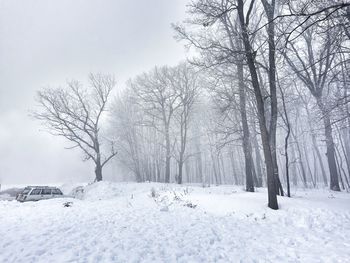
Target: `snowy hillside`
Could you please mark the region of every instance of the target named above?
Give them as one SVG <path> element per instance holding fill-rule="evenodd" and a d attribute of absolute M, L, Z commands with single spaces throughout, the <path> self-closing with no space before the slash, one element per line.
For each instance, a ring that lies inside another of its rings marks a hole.
<path fill-rule="evenodd" d="M 256 193 L 247 193 L 237 187 L 227 186 L 210 187 L 167 185 L 152 183 L 117 183 L 102 182 L 86 186 L 80 199 L 69 198 L 23 203 L 12 201 L 0 201 L 0 262 L 195 262 L 350 262 L 350 195 L 346 193 L 335 193 L 324 190 L 297 191 L 292 198 L 279 198 L 281 209 L 276 211 L 266 208 L 266 191 L 261 189 Z M 65 202 L 72 202 L 71 207 L 63 207 Z"/>

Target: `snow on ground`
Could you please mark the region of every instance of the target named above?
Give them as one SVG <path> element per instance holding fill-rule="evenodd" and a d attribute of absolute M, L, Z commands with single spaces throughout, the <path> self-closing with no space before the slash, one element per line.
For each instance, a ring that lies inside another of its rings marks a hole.
<path fill-rule="evenodd" d="M 36 202 L 20 203 L 13 201 L 0 201 L 0 262 L 165 262 L 350 262 L 350 194 L 330 192 L 326 190 L 297 191 L 292 198 L 279 198 L 281 210 L 275 211 L 266 208 L 266 190 L 260 188 L 257 193 L 249 193 L 242 191 L 239 187 L 223 186 L 203 188 L 199 186 L 182 186 L 151 183 L 118 183 L 102 182 L 86 186 L 82 199 L 64 198 Z M 64 202 L 72 202 L 72 207 L 64 207 Z"/>

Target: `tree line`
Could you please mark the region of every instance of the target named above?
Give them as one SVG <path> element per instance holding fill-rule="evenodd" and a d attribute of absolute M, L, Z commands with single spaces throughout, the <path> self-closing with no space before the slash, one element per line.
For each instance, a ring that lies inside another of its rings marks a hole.
<path fill-rule="evenodd" d="M 91 74 L 89 78 L 93 93 L 81 88 L 80 82 L 70 82 L 67 89 L 47 89 L 39 92 L 38 97 L 41 107 L 34 115 L 43 121 L 54 134 L 66 137 L 74 146 L 82 149 L 87 159 L 93 160 L 96 165 L 96 181 L 102 180 L 102 167 L 114 157 L 115 163 L 139 183 L 144 181 L 212 184 L 228 184 L 245 185 L 246 190 L 252 192 L 258 187 L 268 186 L 268 207 L 278 209 L 277 195 L 291 195 L 291 187 L 311 187 L 328 186 L 332 191 L 350 190 L 350 140 L 349 79 L 350 3 L 341 1 L 211 0 L 194 0 L 187 5 L 187 21 L 172 25 L 177 39 L 186 45 L 195 55 L 187 61 L 174 66 L 158 66 L 129 80 L 124 88 L 110 104 L 108 123 L 107 136 L 101 136 L 100 119 L 115 83 L 111 75 Z"/>

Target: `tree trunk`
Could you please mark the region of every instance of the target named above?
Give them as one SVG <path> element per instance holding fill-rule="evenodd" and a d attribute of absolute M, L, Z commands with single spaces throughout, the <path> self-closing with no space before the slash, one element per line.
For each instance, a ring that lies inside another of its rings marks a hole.
<path fill-rule="evenodd" d="M 294 159 L 294 161 L 291 168 L 293 169 L 291 169 L 292 175 L 292 182 L 294 186 L 297 186 L 297 170 L 296 161 L 295 161 L 297 158 L 295 151 L 295 149 L 294 145 L 291 145 L 291 155 Z"/>
<path fill-rule="evenodd" d="M 327 178 L 323 163 L 319 148 L 317 144 L 316 135 L 314 131 L 312 126 L 310 113 L 308 108 L 307 105 L 308 104 L 305 104 L 305 108 L 307 113 L 309 129 L 310 129 L 311 136 L 313 147 L 316 153 L 316 155 L 318 159 L 321 170 L 321 172 L 323 180 L 325 186 L 329 185 L 328 184 Z"/>
<path fill-rule="evenodd" d="M 349 162 L 350 155 L 350 151 L 347 150 L 349 145 L 349 141 L 347 135 L 348 135 L 346 130 L 344 128 L 342 131 L 342 134 L 339 134 L 339 139 L 341 148 L 345 159 L 345 163 L 347 168 L 348 174 L 349 177 L 350 175 L 350 160 Z M 348 180 L 346 176 L 346 173 L 345 176 L 346 180 Z M 338 133 L 340 133 L 339 131 Z M 345 140 L 345 144 L 344 142 Z"/>
<path fill-rule="evenodd" d="M 313 178 L 314 178 L 313 174 L 312 173 L 309 159 L 308 152 L 306 147 L 306 143 L 304 142 L 303 144 L 304 156 L 306 163 L 307 169 L 310 176 L 311 183 L 312 183 L 315 188 L 315 182 Z"/>
<path fill-rule="evenodd" d="M 254 192 L 254 188 L 252 168 L 253 163 L 252 158 L 249 129 L 248 124 L 246 110 L 246 97 L 244 85 L 243 64 L 242 62 L 237 63 L 237 71 L 239 83 L 239 102 L 240 108 L 241 120 L 243 131 L 243 149 L 245 160 L 246 187 L 246 191 L 250 192 Z"/>
<path fill-rule="evenodd" d="M 157 182 L 161 182 L 161 167 L 159 163 L 159 161 L 157 158 L 156 163 L 156 173 L 157 171 L 156 180 Z"/>
<path fill-rule="evenodd" d="M 97 161 L 96 163 L 95 172 L 96 180 L 97 182 L 102 181 L 102 167 L 100 161 Z"/>
<path fill-rule="evenodd" d="M 321 98 L 317 98 L 317 103 L 322 113 L 323 121 L 324 123 L 325 135 L 327 151 L 326 155 L 327 157 L 330 175 L 330 189 L 334 191 L 340 191 L 338 175 L 336 162 L 335 157 L 335 151 L 334 142 L 332 134 L 332 128 L 331 123 L 330 116 L 328 111 L 323 103 Z"/>
<path fill-rule="evenodd" d="M 268 206 L 272 209 L 278 209 L 277 195 L 275 185 L 274 167 L 273 160 L 271 152 L 270 143 L 266 122 L 264 104 L 258 79 L 254 58 L 254 51 L 253 51 L 250 43 L 248 30 L 246 27 L 246 22 L 244 14 L 244 4 L 243 0 L 238 0 L 237 8 L 241 27 L 244 47 L 251 78 L 257 105 L 259 124 L 264 152 L 265 162 L 267 173 L 268 200 Z"/>
<path fill-rule="evenodd" d="M 211 156 L 212 162 L 212 166 L 215 178 L 216 185 L 219 185 L 219 177 L 217 169 L 217 165 L 216 167 L 217 163 L 216 164 L 217 160 L 216 158 L 215 158 L 213 153 L 211 149 Z"/>
<path fill-rule="evenodd" d="M 293 137 L 294 137 L 297 148 L 299 163 L 301 169 L 302 175 L 302 180 L 305 188 L 307 188 L 307 182 L 305 169 L 304 165 L 303 158 L 299 143 L 295 135 L 293 133 Z"/>
<path fill-rule="evenodd" d="M 302 181 L 304 185 L 305 188 L 307 188 L 307 182 L 305 169 L 303 161 L 302 153 L 301 151 L 299 142 L 297 137 L 295 133 L 291 129 L 291 134 L 293 138 L 295 141 L 297 151 L 298 155 L 299 164 L 301 171 Z M 298 131 L 298 127 L 297 122 L 298 124 L 298 118 L 300 114 L 298 108 L 295 117 L 295 126 L 296 134 Z"/>
<path fill-rule="evenodd" d="M 222 184 L 226 184 L 226 175 L 225 164 L 224 159 L 222 153 L 221 153 L 219 157 L 219 162 L 221 163 L 222 171 L 222 178 L 221 182 Z"/>
<path fill-rule="evenodd" d="M 202 153 L 201 153 L 199 145 L 197 145 L 196 147 L 198 154 L 197 152 L 196 159 L 196 177 L 199 182 L 204 183 L 205 179 L 204 181 L 202 162 Z"/>
<path fill-rule="evenodd" d="M 312 138 L 312 141 L 315 152 L 320 165 L 322 177 L 323 179 L 324 186 L 327 186 L 328 184 L 327 176 L 325 171 L 321 155 L 318 147 L 316 142 L 316 138 L 314 134 L 311 134 Z"/>
<path fill-rule="evenodd" d="M 178 162 L 178 171 L 177 182 L 178 184 L 182 184 L 183 180 L 183 160 L 182 153 Z"/>
<path fill-rule="evenodd" d="M 275 0 L 271 0 L 271 4 L 266 0 L 261 0 L 262 3 L 269 23 L 268 23 L 267 27 L 269 50 L 269 65 L 268 69 L 269 77 L 270 95 L 271 99 L 271 114 L 269 132 L 269 139 L 272 158 L 272 162 L 274 167 L 274 181 L 276 189 L 276 193 L 283 196 L 283 189 L 278 174 L 278 167 L 276 147 L 276 142 L 277 120 L 278 115 L 277 102 L 277 96 L 276 73 L 276 61 L 275 33 L 275 23 L 274 19 L 275 7 Z"/>
<path fill-rule="evenodd" d="M 291 127 L 289 119 L 285 101 L 285 97 L 284 92 L 281 87 L 282 86 L 278 86 L 280 87 L 281 96 L 282 100 L 282 104 L 285 117 L 284 120 L 286 127 L 287 130 L 284 142 L 285 160 L 286 179 L 287 185 L 287 196 L 290 197 L 291 197 L 290 190 L 290 184 L 289 165 L 289 155 L 288 151 L 289 139 L 291 132 Z"/>
<path fill-rule="evenodd" d="M 345 190 L 345 187 L 344 182 L 342 178 L 342 170 L 345 171 L 342 168 L 341 157 L 339 153 L 339 150 L 335 149 L 337 150 L 335 153 L 335 158 L 338 170 L 339 178 L 340 178 L 340 182 L 343 190 Z"/>
<path fill-rule="evenodd" d="M 256 187 L 262 187 L 263 185 L 263 172 L 261 166 L 263 165 L 261 164 L 262 160 L 258 142 L 257 135 L 255 128 L 255 124 L 253 120 L 252 122 L 253 123 L 252 128 L 253 126 L 252 133 L 253 131 L 252 138 L 255 155 L 255 160 L 256 170 L 255 168 L 257 179 L 257 183 Z"/>
<path fill-rule="evenodd" d="M 288 145 L 288 140 L 290 133 L 290 129 L 288 129 L 287 136 L 285 138 L 285 165 L 286 173 L 287 189 L 287 196 L 290 197 L 291 197 L 290 190 L 290 183 L 289 166 L 289 162 Z"/>
<path fill-rule="evenodd" d="M 219 155 L 221 153 L 216 153 L 215 158 L 215 159 L 217 166 L 217 185 L 221 185 L 222 183 L 222 174 L 220 162 Z"/>
<path fill-rule="evenodd" d="M 170 183 L 170 174 L 171 156 L 171 146 L 170 141 L 169 128 L 170 127 L 166 126 L 165 136 L 166 144 L 166 154 L 165 159 L 166 157 L 165 164 L 165 183 Z"/>
<path fill-rule="evenodd" d="M 230 153 L 230 157 L 232 169 L 232 171 L 234 182 L 235 185 L 239 185 L 239 180 L 238 180 L 236 168 L 234 158 L 234 154 L 232 150 Z"/>

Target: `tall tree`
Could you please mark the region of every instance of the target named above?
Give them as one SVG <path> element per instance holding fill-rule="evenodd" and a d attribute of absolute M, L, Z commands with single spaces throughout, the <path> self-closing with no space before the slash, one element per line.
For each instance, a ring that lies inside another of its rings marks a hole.
<path fill-rule="evenodd" d="M 254 7 L 254 0 L 251 1 L 246 14 L 244 9 L 245 2 L 242 0 L 237 0 L 237 10 L 240 24 L 241 28 L 242 36 L 245 52 L 246 59 L 248 66 L 256 100 L 257 109 L 258 113 L 259 124 L 263 147 L 267 174 L 268 198 L 268 206 L 273 209 L 278 209 L 277 195 L 275 177 L 275 168 L 277 164 L 274 164 L 272 152 L 270 143 L 271 139 L 270 138 L 266 120 L 265 111 L 264 101 L 261 88 L 259 82 L 255 59 L 256 52 L 254 51 L 250 41 L 249 26 L 249 22 L 251 18 L 251 14 Z"/>
<path fill-rule="evenodd" d="M 306 29 L 300 39 L 305 47 L 306 52 L 302 53 L 295 42 L 288 42 L 289 47 L 285 54 L 285 58 L 290 67 L 307 88 L 315 99 L 318 107 L 321 113 L 324 126 L 324 134 L 326 142 L 327 152 L 327 158 L 330 175 L 330 188 L 335 191 L 340 191 L 337 167 L 335 156 L 335 150 L 332 127 L 330 106 L 325 98 L 329 81 L 330 73 L 335 57 L 335 44 L 337 41 L 336 33 L 329 28 L 324 34 L 320 35 L 320 32 L 316 33 L 318 28 L 316 26 Z"/>
<path fill-rule="evenodd" d="M 194 105 L 198 96 L 199 87 L 198 81 L 199 83 L 198 77 L 194 69 L 185 63 L 184 63 L 172 68 L 173 73 L 172 76 L 171 81 L 173 88 L 178 95 L 179 105 L 175 114 L 176 125 L 179 131 L 178 154 L 177 162 L 178 166 L 177 182 L 182 185 L 183 177 L 183 165 L 187 158 L 186 154 L 186 150 L 188 138 L 189 127 L 192 121 Z"/>
<path fill-rule="evenodd" d="M 40 109 L 32 114 L 35 118 L 41 120 L 51 134 L 57 136 L 61 136 L 69 140 L 73 145 L 68 149 L 78 148 L 82 150 L 85 156 L 83 160 L 93 160 L 95 164 L 95 171 L 96 181 L 103 181 L 102 169 L 117 153 L 114 148 L 114 142 L 109 140 L 110 148 L 109 153 L 104 154 L 102 150 L 102 137 L 100 133 L 102 116 L 106 109 L 107 102 L 115 83 L 114 77 L 110 75 L 94 74 L 90 74 L 88 79 L 92 90 L 83 89 L 81 83 L 77 81 L 69 81 L 67 89 L 59 88 L 48 88 L 38 92 L 37 100 L 39 104 Z"/>
<path fill-rule="evenodd" d="M 139 106 L 143 109 L 144 113 L 149 117 L 147 123 L 156 129 L 164 135 L 165 145 L 165 182 L 170 183 L 172 148 L 173 142 L 171 139 L 170 129 L 173 121 L 175 112 L 181 105 L 179 98 L 179 95 L 173 87 L 172 82 L 174 72 L 168 67 L 165 66 L 160 68 L 156 67 L 151 71 L 138 76 L 133 80 L 129 82 L 129 84 L 138 99 Z M 158 124 L 161 123 L 161 128 Z"/>

